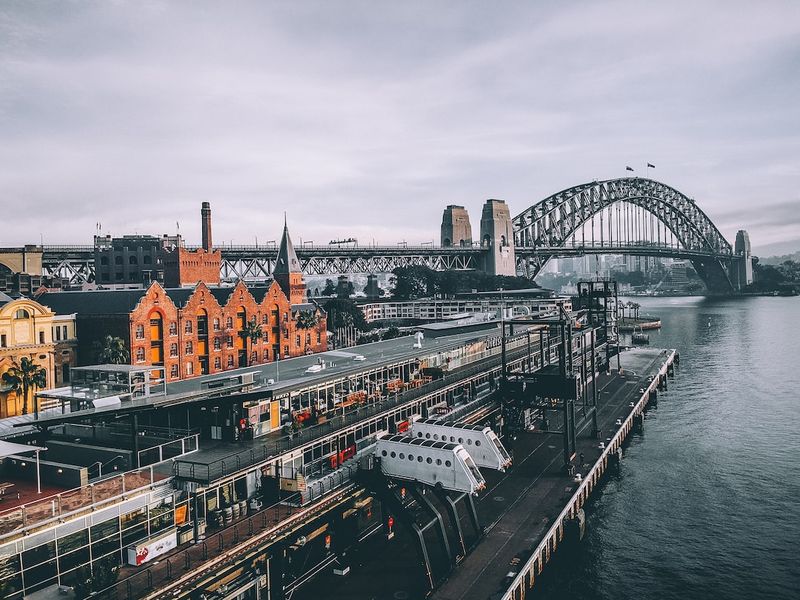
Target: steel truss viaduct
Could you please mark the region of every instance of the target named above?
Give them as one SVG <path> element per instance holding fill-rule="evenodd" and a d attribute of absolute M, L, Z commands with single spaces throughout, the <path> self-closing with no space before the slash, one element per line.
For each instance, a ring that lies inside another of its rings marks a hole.
<path fill-rule="evenodd" d="M 728 293 L 741 287 L 738 263 L 750 257 L 734 252 L 732 246 L 694 201 L 672 187 L 650 179 L 632 177 L 586 183 L 563 190 L 533 205 L 512 219 L 517 272 L 533 278 L 551 258 L 606 254 L 679 258 L 689 260 L 712 293 Z M 479 270 L 484 268 L 490 248 L 486 244 L 467 247 L 415 246 L 298 246 L 296 250 L 305 275 L 320 275 L 360 273 L 386 273 L 403 266 L 425 266 L 435 270 Z M 272 277 L 278 248 L 271 246 L 222 246 L 221 278 L 228 283 L 238 279 L 257 281 Z M 94 248 L 90 246 L 46 246 L 42 248 L 42 273 L 67 279 L 73 284 L 94 281 Z"/>

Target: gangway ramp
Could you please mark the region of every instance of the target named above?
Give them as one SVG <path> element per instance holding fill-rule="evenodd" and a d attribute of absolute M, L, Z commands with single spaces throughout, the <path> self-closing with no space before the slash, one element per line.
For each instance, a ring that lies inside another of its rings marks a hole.
<path fill-rule="evenodd" d="M 381 471 L 387 476 L 392 478 L 417 482 L 451 491 L 476 494 L 487 485 L 474 461 L 461 444 L 417 438 L 401 435 L 388 435 L 377 440 L 376 455 L 380 460 Z"/>
<path fill-rule="evenodd" d="M 476 425 L 444 422 L 434 419 L 422 418 L 411 422 L 411 432 L 414 439 L 441 441 L 462 445 L 478 467 L 494 469 L 503 472 L 511 465 L 512 458 L 492 429 L 485 425 Z"/>

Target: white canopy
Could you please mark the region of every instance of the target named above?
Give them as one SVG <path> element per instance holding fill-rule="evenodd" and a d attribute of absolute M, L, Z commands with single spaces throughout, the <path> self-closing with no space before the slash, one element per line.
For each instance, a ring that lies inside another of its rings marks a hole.
<path fill-rule="evenodd" d="M 46 450 L 46 448 L 16 443 L 0 440 L 0 459 L 10 456 L 29 452 Z"/>

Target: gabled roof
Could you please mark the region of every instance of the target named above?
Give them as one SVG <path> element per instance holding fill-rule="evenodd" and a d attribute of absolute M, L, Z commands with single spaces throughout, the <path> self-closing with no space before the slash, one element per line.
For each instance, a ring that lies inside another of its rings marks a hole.
<path fill-rule="evenodd" d="M 210 293 L 215 297 L 220 306 L 224 307 L 227 303 L 235 288 L 233 287 L 215 287 L 213 288 L 209 288 Z"/>
<path fill-rule="evenodd" d="M 127 314 L 133 311 L 146 291 L 145 289 L 135 289 L 131 290 L 106 290 L 46 292 L 36 299 L 39 303 L 50 308 L 55 314 L 70 314 L 77 313 L 82 315 L 99 314 Z"/>
<path fill-rule="evenodd" d="M 273 274 L 277 274 L 298 273 L 302 271 L 300 262 L 298 259 L 290 237 L 287 224 L 285 223 L 280 246 Z"/>

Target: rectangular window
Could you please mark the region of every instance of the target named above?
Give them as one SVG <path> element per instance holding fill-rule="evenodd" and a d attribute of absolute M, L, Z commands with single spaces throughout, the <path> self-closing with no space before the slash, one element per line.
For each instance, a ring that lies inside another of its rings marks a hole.
<path fill-rule="evenodd" d="M 266 314 L 264 314 L 262 318 L 262 323 L 263 325 L 267 325 L 268 323 L 268 315 Z"/>
<path fill-rule="evenodd" d="M 177 322 L 170 322 L 169 327 L 169 335 L 172 336 L 176 336 L 178 332 Z"/>
<path fill-rule="evenodd" d="M 233 367 L 234 363 L 234 361 L 233 356 L 228 356 L 227 363 L 227 367 Z"/>
<path fill-rule="evenodd" d="M 185 352 L 188 356 L 189 355 L 193 354 L 193 344 L 191 341 L 187 341 L 186 344 L 185 348 Z"/>
<path fill-rule="evenodd" d="M 135 333 L 135 339 L 139 340 L 140 339 L 144 339 L 144 325 L 140 324 L 136 326 Z"/>
<path fill-rule="evenodd" d="M 175 378 L 179 377 L 178 376 L 178 365 L 174 364 L 173 364 L 170 369 L 170 377 Z"/>
<path fill-rule="evenodd" d="M 226 339 L 226 344 L 227 348 L 233 348 L 233 337 L 230 335 L 228 335 Z"/>
<path fill-rule="evenodd" d="M 39 343 L 41 344 L 45 344 L 45 333 L 44 331 L 40 331 L 39 334 Z"/>
<path fill-rule="evenodd" d="M 173 358 L 178 356 L 178 344 L 173 342 L 170 346 L 170 357 L 174 357 Z"/>
<path fill-rule="evenodd" d="M 214 362 L 214 368 L 217 369 L 221 369 L 221 358 L 219 357 L 215 357 Z"/>
<path fill-rule="evenodd" d="M 299 347 L 301 344 L 301 339 L 300 335 L 296 335 L 295 342 L 296 347 Z"/>
<path fill-rule="evenodd" d="M 219 331 L 220 329 L 220 321 L 218 318 L 214 318 L 213 321 L 213 330 L 215 331 Z"/>
<path fill-rule="evenodd" d="M 186 365 L 186 374 L 189 375 L 193 375 L 193 362 L 187 362 Z"/>
<path fill-rule="evenodd" d="M 1 334 L 3 335 L 0 335 L 0 347 L 4 347 L 3 348 L 7 347 L 7 337 L 5 334 Z"/>
<path fill-rule="evenodd" d="M 192 322 L 191 320 L 187 320 L 185 323 L 185 333 L 189 334 L 192 333 L 193 329 Z"/>
<path fill-rule="evenodd" d="M 221 350 L 221 340 L 217 337 L 218 338 L 214 338 L 213 345 L 214 350 L 217 351 Z"/>
<path fill-rule="evenodd" d="M 68 338 L 68 329 L 66 325 L 62 326 L 62 338 L 63 340 L 67 340 Z"/>
<path fill-rule="evenodd" d="M 60 341 L 61 339 L 61 333 L 60 328 L 57 326 L 53 328 L 54 333 L 54 337 L 55 341 Z"/>

